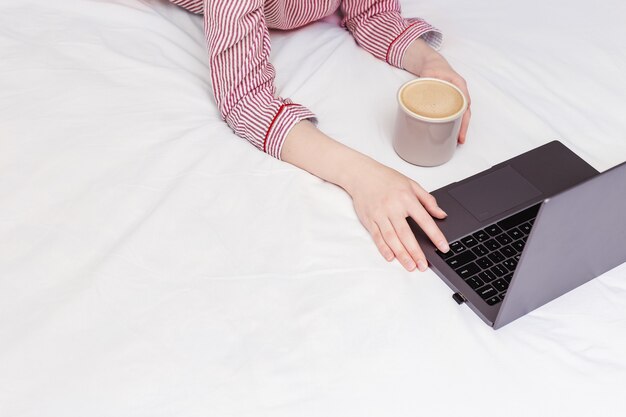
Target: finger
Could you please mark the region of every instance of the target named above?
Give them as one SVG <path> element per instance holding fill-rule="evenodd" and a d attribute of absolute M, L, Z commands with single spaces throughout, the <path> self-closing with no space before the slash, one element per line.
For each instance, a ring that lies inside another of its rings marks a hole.
<path fill-rule="evenodd" d="M 467 108 L 462 120 L 462 122 L 459 137 L 459 143 L 463 144 L 466 140 L 466 136 L 471 116 L 471 107 L 472 101 L 465 80 L 461 78 L 457 85 L 461 90 L 465 96 L 467 103 Z"/>
<path fill-rule="evenodd" d="M 384 258 L 388 261 L 392 261 L 394 258 L 394 254 L 387 244 L 386 244 L 379 227 L 374 221 L 368 229 L 379 251 Z"/>
<path fill-rule="evenodd" d="M 426 258 L 409 226 L 405 217 L 395 218 L 391 220 L 396 233 L 404 247 L 415 262 L 419 270 L 423 272 L 427 269 L 428 265 Z"/>
<path fill-rule="evenodd" d="M 394 253 L 399 262 L 409 271 L 415 270 L 416 265 L 415 263 L 399 239 L 395 230 L 388 218 L 384 218 L 382 221 L 377 222 L 382 234 L 384 240 Z"/>
<path fill-rule="evenodd" d="M 411 184 L 414 191 L 419 201 L 429 214 L 437 218 L 442 219 L 447 217 L 447 213 L 439 207 L 435 197 L 422 188 L 418 183 L 412 181 Z"/>
<path fill-rule="evenodd" d="M 459 85 L 458 86 L 464 94 L 467 101 L 467 107 L 469 108 L 471 106 L 472 102 L 467 86 L 466 82 L 463 79 L 463 82 Z"/>
<path fill-rule="evenodd" d="M 453 71 L 452 73 L 446 77 L 441 77 L 446 81 L 450 82 L 460 89 L 466 99 L 467 103 L 467 109 L 463 117 L 460 130 L 459 132 L 458 143 L 461 144 L 465 143 L 466 139 L 467 130 L 469 125 L 469 121 L 471 117 L 471 97 L 465 79 Z"/>
<path fill-rule="evenodd" d="M 461 76 L 457 74 L 457 75 L 453 77 L 450 81 L 451 82 L 459 88 L 462 92 L 466 99 L 468 108 L 471 106 L 471 99 L 467 85 L 467 82 Z"/>
<path fill-rule="evenodd" d="M 469 121 L 471 117 L 471 109 L 468 107 L 464 115 L 462 120 L 461 125 L 458 141 L 458 143 L 462 144 L 465 143 Z"/>
<path fill-rule="evenodd" d="M 461 76 L 457 74 L 449 79 L 450 82 L 459 88 L 465 97 L 467 104 L 467 108 L 469 109 L 471 107 L 472 101 L 468 88 L 467 83 Z"/>
<path fill-rule="evenodd" d="M 445 253 L 449 251 L 449 245 L 445 237 L 432 218 L 424 208 L 420 205 L 417 204 L 409 210 L 409 214 L 439 250 Z"/>

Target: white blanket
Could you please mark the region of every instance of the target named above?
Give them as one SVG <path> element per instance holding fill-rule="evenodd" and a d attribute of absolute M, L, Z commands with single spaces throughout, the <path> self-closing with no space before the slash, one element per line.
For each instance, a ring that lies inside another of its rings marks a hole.
<path fill-rule="evenodd" d="M 339 188 L 262 153 L 231 132 L 214 105 L 201 18 L 160 0 L 0 0 L 0 416 L 217 416 L 485 416 L 624 415 L 623 391 L 626 386 L 626 264 L 495 332 L 466 307 L 454 304 L 450 290 L 432 271 L 407 273 L 397 262 L 386 263 L 357 219 L 349 196 Z M 310 107 L 319 116 L 319 127 L 335 138 L 412 177 L 431 190 L 473 174 L 557 137 L 601 172 L 626 160 L 626 5 L 622 0 L 584 1 L 407 0 L 402 2 L 405 16 L 422 16 L 444 32 L 443 53 L 468 82 L 473 100 L 473 116 L 467 140 L 449 163 L 433 169 L 409 165 L 396 156 L 390 144 L 397 88 L 412 75 L 380 62 L 358 47 L 334 17 L 295 31 L 272 33 L 278 92 Z"/>

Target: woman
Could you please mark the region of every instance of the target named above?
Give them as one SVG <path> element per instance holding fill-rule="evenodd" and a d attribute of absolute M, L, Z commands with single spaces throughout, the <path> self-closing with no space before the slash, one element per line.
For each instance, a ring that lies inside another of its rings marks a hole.
<path fill-rule="evenodd" d="M 303 169 L 346 190 L 352 198 L 359 219 L 369 232 L 383 257 L 389 261 L 397 258 L 408 271 L 427 269 L 427 261 L 405 219 L 410 215 L 442 252 L 449 250 L 446 239 L 431 217 L 444 218 L 446 213 L 437 206 L 435 199 L 415 182 L 396 171 L 334 140 L 322 132 L 309 120 L 315 117 L 306 107 L 275 95 L 275 68 L 269 63 L 270 41 L 268 29 L 294 29 L 333 14 L 339 9 L 342 16 L 342 25 L 350 31 L 358 44 L 378 58 L 418 76 L 444 79 L 458 86 L 469 99 L 466 83 L 436 50 L 441 41 L 441 33 L 421 19 L 405 19 L 400 16 L 399 0 L 169 0 L 192 12 L 204 15 L 205 31 L 210 58 L 213 92 L 222 117 L 236 133 L 264 152 Z M 469 108 L 464 116 L 458 142 L 464 143 L 470 116 Z"/>

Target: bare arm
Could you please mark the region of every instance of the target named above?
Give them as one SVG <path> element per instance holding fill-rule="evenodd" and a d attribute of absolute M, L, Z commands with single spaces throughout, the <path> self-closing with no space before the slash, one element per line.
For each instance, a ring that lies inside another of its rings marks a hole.
<path fill-rule="evenodd" d="M 406 217 L 412 217 L 438 248 L 444 252 L 449 250 L 447 241 L 430 216 L 443 219 L 446 215 L 437 205 L 435 199 L 413 180 L 330 138 L 308 121 L 301 121 L 294 126 L 286 137 L 281 154 L 282 159 L 346 190 L 352 198 L 359 220 L 371 235 L 381 254 L 389 261 L 397 258 L 408 271 L 416 268 L 422 271 L 427 268 L 427 261 L 406 221 Z M 418 76 L 427 76 L 448 80 L 461 88 L 469 102 L 470 98 L 465 80 L 456 73 L 442 56 L 421 39 L 415 39 L 407 49 L 402 60 L 403 68 Z M 464 143 L 471 112 L 469 108 L 464 117 L 458 141 Z"/>
<path fill-rule="evenodd" d="M 425 232 L 441 251 L 446 252 L 449 248 L 445 238 L 431 217 L 443 218 L 447 215 L 437 205 L 435 199 L 415 182 L 398 172 L 330 138 L 308 121 L 301 121 L 294 126 L 287 136 L 282 149 L 281 159 L 343 188 L 351 195 L 359 220 L 372 236 L 381 254 L 389 261 L 397 258 L 407 270 L 414 270 L 416 266 L 423 272 L 427 267 L 427 261 L 406 221 L 406 216 L 411 216 Z"/>

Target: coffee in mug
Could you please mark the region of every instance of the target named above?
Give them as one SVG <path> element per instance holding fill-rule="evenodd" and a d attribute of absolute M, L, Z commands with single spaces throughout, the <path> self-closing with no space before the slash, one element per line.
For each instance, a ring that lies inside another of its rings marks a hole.
<path fill-rule="evenodd" d="M 450 160 L 455 151 L 463 114 L 467 107 L 467 100 L 459 88 L 448 82 L 433 78 L 420 78 L 405 83 L 399 90 L 397 95 L 398 103 L 398 109 L 393 140 L 394 149 L 399 156 L 408 162 L 422 166 L 434 166 L 442 164 Z"/>

